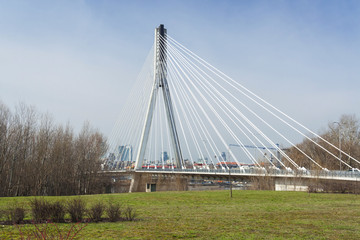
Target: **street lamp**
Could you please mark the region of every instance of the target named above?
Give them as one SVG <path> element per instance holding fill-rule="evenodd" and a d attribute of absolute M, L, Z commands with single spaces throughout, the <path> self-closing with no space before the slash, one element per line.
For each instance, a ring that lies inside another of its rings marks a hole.
<path fill-rule="evenodd" d="M 333 122 L 334 124 L 338 124 L 338 128 L 339 144 L 339 151 L 340 167 L 340 172 L 342 167 L 341 163 L 342 165 L 341 158 L 341 123 L 337 122 Z"/>

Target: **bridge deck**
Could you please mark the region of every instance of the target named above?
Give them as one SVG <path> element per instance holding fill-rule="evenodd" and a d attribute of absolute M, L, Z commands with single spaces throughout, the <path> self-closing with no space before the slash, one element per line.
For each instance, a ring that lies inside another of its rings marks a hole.
<path fill-rule="evenodd" d="M 229 175 L 234 176 L 255 177 L 264 176 L 278 178 L 300 178 L 332 180 L 355 181 L 360 181 L 360 172 L 348 171 L 316 171 L 296 172 L 292 172 L 280 170 L 276 170 L 266 171 L 263 169 L 245 169 L 241 170 L 237 169 L 226 170 L 218 169 L 142 169 L 138 170 L 134 170 L 128 171 L 123 170 L 115 171 L 103 171 L 109 173 L 132 172 L 142 173 L 177 174 L 202 175 L 210 175 L 227 176 Z"/>

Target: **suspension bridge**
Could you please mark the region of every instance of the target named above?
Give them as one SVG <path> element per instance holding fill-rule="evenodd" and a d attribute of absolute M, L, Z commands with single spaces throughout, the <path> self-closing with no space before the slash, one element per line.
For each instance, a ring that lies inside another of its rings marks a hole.
<path fill-rule="evenodd" d="M 289 178 L 294 177 L 330 179 L 356 181 L 360 178 L 360 161 L 311 130 L 207 62 L 169 35 L 162 24 L 155 31 L 154 43 L 149 54 L 109 138 L 109 151 L 104 162 L 104 169 L 108 172 L 126 172 L 162 174 L 186 174 L 206 176 L 216 175 L 249 176 L 272 176 L 278 178 Z M 313 144 L 316 149 L 323 152 L 335 166 L 342 165 L 344 169 L 329 169 L 323 165 L 310 153 L 292 141 L 294 135 L 300 136 Z M 289 152 L 290 148 L 295 149 L 298 158 L 306 159 L 308 169 Z M 345 160 L 350 158 L 352 164 Z"/>

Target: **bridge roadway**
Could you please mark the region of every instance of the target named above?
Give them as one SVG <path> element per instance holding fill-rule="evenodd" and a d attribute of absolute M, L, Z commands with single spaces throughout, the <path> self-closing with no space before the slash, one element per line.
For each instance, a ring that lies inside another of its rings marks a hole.
<path fill-rule="evenodd" d="M 315 188 L 315 191 L 344 192 L 360 192 L 360 172 L 346 171 L 305 171 L 293 172 L 277 170 L 265 171 L 262 169 L 247 169 L 243 170 L 235 169 L 228 170 L 212 169 L 159 169 L 122 170 L 113 170 L 101 171 L 97 174 L 107 183 L 106 188 L 108 193 L 153 191 L 151 186 L 156 186 L 156 191 L 169 191 L 176 190 L 180 191 L 193 190 L 211 190 L 211 186 L 204 189 L 201 183 L 212 182 L 221 182 L 246 183 L 249 189 L 291 191 L 307 191 Z M 199 188 L 195 188 L 197 183 Z"/>
<path fill-rule="evenodd" d="M 226 177 L 231 176 L 231 178 L 261 177 L 286 178 L 294 178 L 317 179 L 325 180 L 348 181 L 355 182 L 360 181 L 360 171 L 319 171 L 307 170 L 306 172 L 302 171 L 295 172 L 291 172 L 283 170 L 271 170 L 266 171 L 262 169 L 246 169 L 242 170 L 236 169 L 227 170 L 217 169 L 159 169 L 153 169 L 125 170 L 113 170 L 103 171 L 103 173 L 112 174 L 130 173 L 134 172 L 139 173 L 166 174 L 194 175 L 205 176 L 213 176 Z"/>

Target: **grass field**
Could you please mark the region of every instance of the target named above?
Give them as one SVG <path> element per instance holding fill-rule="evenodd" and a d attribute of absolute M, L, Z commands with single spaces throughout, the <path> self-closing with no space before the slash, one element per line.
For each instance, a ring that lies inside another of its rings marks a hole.
<path fill-rule="evenodd" d="M 330 194 L 310 194 L 302 192 L 248 191 L 233 191 L 233 198 L 229 197 L 229 191 L 204 191 L 202 192 L 167 192 L 116 194 L 82 196 L 90 205 L 98 201 L 108 201 L 119 202 L 132 206 L 137 209 L 139 221 L 131 222 L 103 223 L 91 223 L 80 232 L 76 239 L 217 239 L 360 239 L 360 195 Z M 15 239 L 19 237 L 19 231 L 13 226 L 0 226 L 0 239 Z M 0 198 L 0 209 L 12 204 L 15 200 L 18 204 L 23 204 L 28 208 L 29 197 L 18 197 L 16 198 Z M 33 226 L 22 226 L 24 232 L 29 231 Z M 50 199 L 67 199 L 70 197 L 46 197 Z M 70 225 L 60 224 L 62 228 L 66 228 Z"/>

